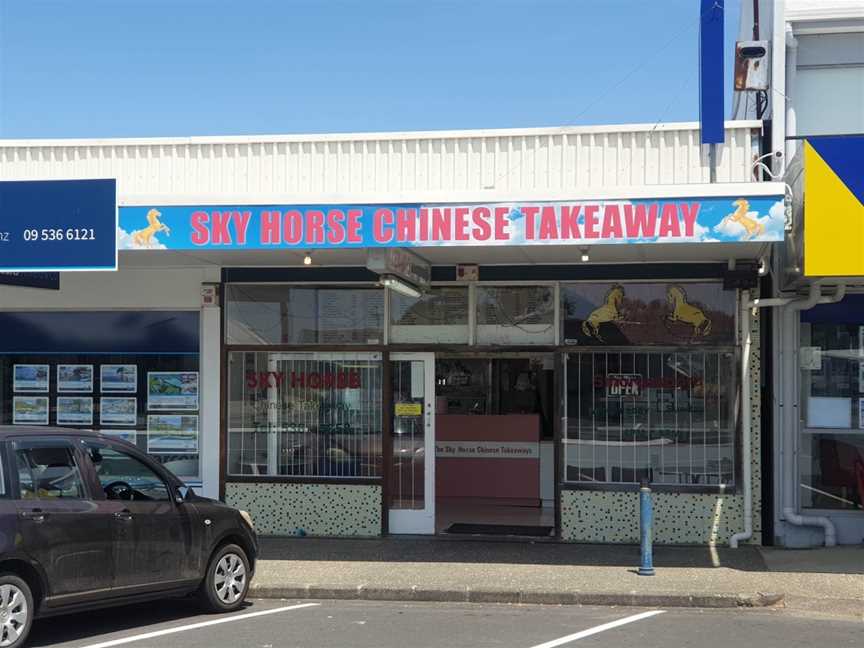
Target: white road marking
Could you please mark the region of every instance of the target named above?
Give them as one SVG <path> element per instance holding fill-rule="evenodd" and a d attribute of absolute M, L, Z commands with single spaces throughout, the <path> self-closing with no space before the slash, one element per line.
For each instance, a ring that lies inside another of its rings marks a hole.
<path fill-rule="evenodd" d="M 310 607 L 319 606 L 319 603 L 308 603 L 243 614 L 202 622 L 131 636 L 89 645 L 81 648 L 108 648 L 125 644 L 154 638 L 231 622 L 243 620 L 287 611 Z"/>
<path fill-rule="evenodd" d="M 618 627 L 655 616 L 664 613 L 664 610 L 655 610 L 626 617 L 615 621 L 590 628 L 586 630 L 530 647 L 532 648 L 552 648 L 609 630 Z"/>

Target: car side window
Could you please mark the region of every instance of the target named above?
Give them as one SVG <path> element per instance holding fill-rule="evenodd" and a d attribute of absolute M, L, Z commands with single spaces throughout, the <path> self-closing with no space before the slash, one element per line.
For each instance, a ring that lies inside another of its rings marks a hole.
<path fill-rule="evenodd" d="M 86 443 L 87 453 L 93 463 L 98 479 L 107 499 L 130 501 L 170 501 L 170 494 L 167 484 L 155 471 L 138 458 L 131 454 L 110 446 L 101 444 Z"/>
<path fill-rule="evenodd" d="M 85 493 L 82 476 L 71 446 L 64 444 L 34 442 L 25 444 L 16 443 L 15 454 L 18 476 L 20 499 L 84 499 Z"/>

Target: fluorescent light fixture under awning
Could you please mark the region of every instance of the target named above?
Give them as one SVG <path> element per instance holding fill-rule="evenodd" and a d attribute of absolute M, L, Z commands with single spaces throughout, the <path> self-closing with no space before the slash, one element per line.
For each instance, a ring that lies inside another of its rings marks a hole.
<path fill-rule="evenodd" d="M 418 298 L 421 296 L 421 291 L 410 284 L 401 280 L 398 278 L 391 275 L 381 275 L 380 283 L 383 287 L 391 289 L 398 293 L 409 297 Z"/>

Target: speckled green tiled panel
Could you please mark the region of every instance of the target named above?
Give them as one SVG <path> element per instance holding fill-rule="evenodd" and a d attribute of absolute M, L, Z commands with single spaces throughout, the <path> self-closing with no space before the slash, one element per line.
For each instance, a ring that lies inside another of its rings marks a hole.
<path fill-rule="evenodd" d="M 678 493 L 654 493 L 654 541 L 663 544 L 728 544 L 729 537 L 743 530 L 744 497 L 740 492 L 733 495 L 692 494 Z M 561 531 L 563 539 L 577 542 L 634 543 L 639 541 L 638 494 L 634 492 L 561 491 Z M 749 543 L 761 544 L 761 388 L 760 322 L 757 316 L 751 319 L 751 347 L 750 362 L 751 384 L 751 432 L 752 508 L 753 536 Z M 750 298 L 759 296 L 754 292 Z M 740 468 L 737 479 L 741 479 Z"/>
<path fill-rule="evenodd" d="M 260 534 L 265 535 L 363 536 L 381 536 L 381 487 L 376 485 L 287 484 L 271 483 L 226 483 L 225 499 L 227 503 L 250 513 Z"/>
<path fill-rule="evenodd" d="M 660 544 L 727 544 L 730 536 L 741 529 L 743 516 L 743 497 L 739 495 L 724 495 L 669 493 L 654 493 L 654 541 Z M 639 543 L 638 493 L 634 492 L 566 491 L 562 492 L 561 520 L 563 540 L 579 542 L 616 543 Z"/>

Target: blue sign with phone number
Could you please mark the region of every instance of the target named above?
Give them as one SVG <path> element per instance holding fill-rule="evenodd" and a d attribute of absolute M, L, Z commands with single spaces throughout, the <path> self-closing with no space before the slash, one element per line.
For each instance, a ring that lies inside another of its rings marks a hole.
<path fill-rule="evenodd" d="M 94 180 L 27 181 L 0 181 L 0 271 L 21 272 L 35 272 L 81 270 L 117 270 L 117 224 L 116 179 L 98 179 Z"/>

